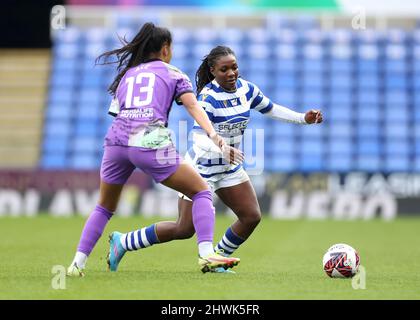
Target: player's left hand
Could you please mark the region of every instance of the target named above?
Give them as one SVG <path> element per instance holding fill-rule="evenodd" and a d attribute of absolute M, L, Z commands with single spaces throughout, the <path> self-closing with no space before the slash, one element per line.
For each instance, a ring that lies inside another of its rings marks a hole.
<path fill-rule="evenodd" d="M 313 109 L 308 111 L 305 113 L 305 119 L 306 123 L 311 124 L 321 123 L 323 120 L 323 116 L 320 110 L 317 110 Z"/>

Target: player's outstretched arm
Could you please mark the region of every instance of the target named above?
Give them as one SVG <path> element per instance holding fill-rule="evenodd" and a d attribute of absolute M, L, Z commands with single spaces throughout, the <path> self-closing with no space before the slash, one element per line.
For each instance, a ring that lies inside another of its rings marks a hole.
<path fill-rule="evenodd" d="M 269 112 L 265 113 L 265 114 L 274 119 L 289 122 L 301 124 L 305 124 L 322 123 L 322 114 L 320 110 L 313 110 L 315 109 L 310 110 L 305 113 L 300 113 L 292 110 L 288 108 L 277 104 L 273 104 L 273 108 Z"/>

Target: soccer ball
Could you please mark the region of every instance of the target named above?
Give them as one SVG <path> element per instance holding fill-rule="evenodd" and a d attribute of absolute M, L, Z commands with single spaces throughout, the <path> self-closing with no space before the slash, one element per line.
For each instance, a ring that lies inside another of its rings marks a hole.
<path fill-rule="evenodd" d="M 328 249 L 323 258 L 323 268 L 327 275 L 332 278 L 350 278 L 354 276 L 358 271 L 360 263 L 359 255 L 357 251 L 349 245 L 340 243 L 341 244 L 335 244 Z"/>

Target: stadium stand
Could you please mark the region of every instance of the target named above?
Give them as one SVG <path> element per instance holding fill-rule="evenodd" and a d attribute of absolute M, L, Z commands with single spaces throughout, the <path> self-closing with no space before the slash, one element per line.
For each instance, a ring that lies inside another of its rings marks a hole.
<path fill-rule="evenodd" d="M 227 44 L 236 51 L 242 77 L 258 85 L 273 101 L 299 111 L 315 108 L 323 109 L 325 121 L 322 126 L 298 126 L 276 122 L 254 113 L 249 128 L 266 128 L 265 135 L 270 147 L 265 150 L 265 171 L 290 172 L 296 170 L 306 172 L 320 171 L 332 172 L 364 171 L 369 172 L 420 171 L 419 130 L 420 112 L 420 29 L 407 30 L 397 29 L 356 31 L 349 29 L 323 30 L 314 19 L 301 20 L 297 28 L 287 23 L 276 31 L 261 28 L 241 29 L 229 28 L 220 33 L 208 28 L 173 28 L 174 56 L 172 62 L 194 79 L 194 73 L 204 55 L 216 44 Z M 94 59 L 101 53 L 116 46 L 116 33 L 129 37 L 138 26 L 126 22 L 117 32 L 98 28 L 81 29 L 74 27 L 58 33 L 54 40 L 48 107 L 45 112 L 45 123 L 40 164 L 44 169 L 61 168 L 99 168 L 103 136 L 113 118 L 106 114 L 111 97 L 105 93 L 115 71 L 109 66 L 94 66 Z M 174 105 L 171 114 L 172 120 L 187 120 L 189 129 L 193 124 L 182 107 Z M 179 128 L 172 127 L 178 138 Z"/>
<path fill-rule="evenodd" d="M 15 168 L 32 168 L 37 166 L 39 157 L 40 144 L 42 140 L 43 115 L 49 72 L 50 51 L 45 49 L 34 49 L 22 50 L 2 49 L 0 52 L 0 110 L 1 114 L 0 121 L 0 167 Z"/>

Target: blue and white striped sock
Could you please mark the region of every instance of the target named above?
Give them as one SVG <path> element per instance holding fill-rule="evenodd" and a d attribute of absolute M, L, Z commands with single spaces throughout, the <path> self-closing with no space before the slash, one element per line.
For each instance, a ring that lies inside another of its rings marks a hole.
<path fill-rule="evenodd" d="M 121 244 L 125 250 L 131 251 L 140 249 L 148 247 L 159 242 L 155 230 L 155 224 L 151 225 L 152 226 L 142 228 L 138 230 L 124 234 L 120 237 Z"/>
<path fill-rule="evenodd" d="M 216 252 L 222 250 L 222 255 L 226 256 L 230 256 L 245 240 L 241 238 L 238 236 L 233 232 L 231 227 L 229 227 L 224 235 L 218 244 L 216 245 L 215 250 Z"/>

